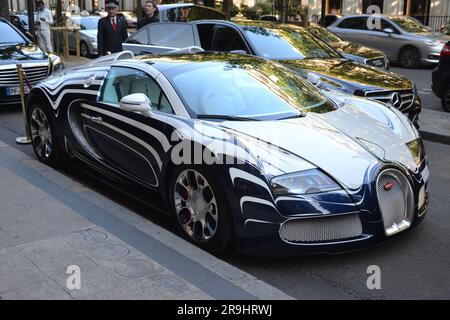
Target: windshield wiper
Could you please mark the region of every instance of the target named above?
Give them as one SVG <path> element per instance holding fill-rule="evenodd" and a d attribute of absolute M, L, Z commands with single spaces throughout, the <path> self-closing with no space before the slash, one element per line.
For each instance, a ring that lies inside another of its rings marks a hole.
<path fill-rule="evenodd" d="M 289 119 L 302 118 L 307 116 L 307 114 L 305 113 L 300 113 L 298 114 L 297 114 L 285 117 L 284 117 L 277 120 L 285 120 Z"/>
<path fill-rule="evenodd" d="M 258 119 L 251 118 L 236 116 L 232 115 L 228 115 L 208 114 L 200 114 L 196 116 L 199 119 L 216 119 L 234 121 L 261 121 Z"/>

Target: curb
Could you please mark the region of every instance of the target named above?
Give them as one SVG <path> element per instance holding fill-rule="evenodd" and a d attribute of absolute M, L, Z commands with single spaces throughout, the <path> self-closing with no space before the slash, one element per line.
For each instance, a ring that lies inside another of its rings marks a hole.
<path fill-rule="evenodd" d="M 235 267 L 188 242 L 169 231 L 142 217 L 108 198 L 102 196 L 88 187 L 53 169 L 44 165 L 35 159 L 0 140 L 0 164 L 18 176 L 26 180 L 60 203 L 70 208 L 77 214 L 87 219 L 99 227 L 107 231 L 152 260 L 168 269 L 209 295 L 221 299 L 239 299 L 284 300 L 295 299 L 280 290 Z M 199 278 L 193 281 L 185 278 L 186 272 L 184 268 L 193 272 L 199 268 L 204 270 L 205 276 L 203 280 Z M 180 268 L 180 262 L 184 267 Z"/>
<path fill-rule="evenodd" d="M 419 132 L 424 140 L 428 140 L 428 141 L 440 143 L 450 145 L 450 137 L 449 135 L 445 135 L 437 132 L 423 130 L 419 130 Z"/>

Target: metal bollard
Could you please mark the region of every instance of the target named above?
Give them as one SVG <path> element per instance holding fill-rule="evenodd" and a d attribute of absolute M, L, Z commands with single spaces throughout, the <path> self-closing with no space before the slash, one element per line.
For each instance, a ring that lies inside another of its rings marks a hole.
<path fill-rule="evenodd" d="M 21 100 L 23 115 L 24 120 L 25 132 L 26 135 L 21 137 L 16 138 L 16 143 L 21 144 L 30 144 L 32 140 L 31 135 L 31 133 L 28 126 L 28 121 L 26 112 L 25 97 L 25 93 L 24 84 L 25 74 L 21 64 L 17 64 L 16 66 L 18 71 L 19 81 L 19 87 Z"/>

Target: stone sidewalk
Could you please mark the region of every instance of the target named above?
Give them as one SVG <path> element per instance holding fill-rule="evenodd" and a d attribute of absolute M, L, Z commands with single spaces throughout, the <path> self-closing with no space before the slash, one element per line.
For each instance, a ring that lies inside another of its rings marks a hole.
<path fill-rule="evenodd" d="M 178 299 L 182 300 L 203 299 L 292 299 L 288 295 L 194 246 L 163 228 L 136 214 L 4 143 L 0 141 L 0 299 Z M 80 269 L 80 289 L 71 289 L 70 284 L 70 266 Z"/>

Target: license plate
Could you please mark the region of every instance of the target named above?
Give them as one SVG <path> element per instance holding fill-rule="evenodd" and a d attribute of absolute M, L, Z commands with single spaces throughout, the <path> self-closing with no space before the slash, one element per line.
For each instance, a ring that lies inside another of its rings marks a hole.
<path fill-rule="evenodd" d="M 18 87 L 7 87 L 6 90 L 6 96 L 15 96 L 20 95 L 20 88 Z M 28 94 L 30 90 L 29 90 L 28 86 L 25 86 L 24 90 L 26 94 Z"/>
<path fill-rule="evenodd" d="M 372 60 L 372 65 L 378 67 L 383 65 L 383 60 L 379 59 L 380 60 Z"/>

